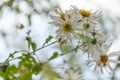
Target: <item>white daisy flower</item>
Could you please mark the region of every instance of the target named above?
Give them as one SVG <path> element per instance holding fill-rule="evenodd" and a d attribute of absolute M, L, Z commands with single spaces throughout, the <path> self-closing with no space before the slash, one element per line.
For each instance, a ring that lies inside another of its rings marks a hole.
<path fill-rule="evenodd" d="M 81 74 L 78 73 L 80 72 L 75 72 L 74 74 L 73 70 L 69 70 L 68 72 L 62 74 L 60 79 L 55 79 L 58 80 L 83 80 L 83 78 Z"/>
<path fill-rule="evenodd" d="M 77 18 L 80 19 L 77 21 L 83 23 L 82 27 L 81 25 L 80 27 L 81 31 L 80 29 L 80 34 L 81 34 L 88 37 L 94 37 L 92 36 L 91 36 L 93 31 L 97 31 L 94 33 L 98 33 L 97 30 L 97 29 L 96 25 L 98 21 L 101 16 L 101 13 L 93 12 L 82 9 L 84 10 L 81 9 L 78 9 L 76 6 L 72 6 L 74 10 L 74 14 L 75 13 Z"/>
<path fill-rule="evenodd" d="M 71 11 L 67 11 L 65 12 L 63 17 L 55 16 L 51 15 L 51 17 L 53 21 L 50 23 L 53 24 L 58 27 L 57 31 L 56 32 L 57 35 L 56 36 L 57 39 L 61 39 L 61 42 L 66 41 L 70 41 L 78 36 L 79 32 L 80 31 L 79 26 L 81 26 L 82 23 L 78 22 L 77 23 L 77 18 L 76 18 L 74 13 Z"/>
<path fill-rule="evenodd" d="M 88 55 L 95 55 L 93 53 L 95 49 L 96 51 L 96 48 L 99 48 L 102 43 L 106 41 L 106 38 L 103 37 L 102 34 L 95 30 L 94 30 L 90 31 L 90 32 L 87 37 L 87 35 L 82 35 L 81 38 L 83 43 L 82 46 L 81 46 L 83 51 L 88 53 Z"/>
<path fill-rule="evenodd" d="M 116 56 L 116 57 L 120 56 L 120 51 L 116 52 L 112 52 L 108 54 L 107 53 L 111 45 L 110 43 L 110 45 L 104 44 L 100 47 L 98 47 L 100 48 L 95 51 L 94 52 L 94 56 L 91 56 L 91 57 L 88 61 L 89 66 L 91 66 L 94 65 L 95 62 L 95 65 L 94 71 L 99 67 L 102 73 L 103 73 L 103 67 L 105 69 L 109 72 L 113 72 L 114 71 L 112 67 L 111 68 L 111 63 L 115 63 L 116 64 L 120 63 L 120 61 L 118 60 L 111 59 Z M 90 64 L 91 64 L 92 65 L 90 65 Z M 108 71 L 108 70 L 109 70 L 110 71 Z"/>
<path fill-rule="evenodd" d="M 83 9 L 79 9 L 75 6 L 71 6 L 73 7 L 75 12 L 78 16 L 79 17 L 83 16 L 82 17 L 83 19 L 87 21 L 89 21 L 93 23 L 99 22 L 97 21 L 101 18 L 102 14 L 100 11 L 96 11 L 94 12 Z"/>

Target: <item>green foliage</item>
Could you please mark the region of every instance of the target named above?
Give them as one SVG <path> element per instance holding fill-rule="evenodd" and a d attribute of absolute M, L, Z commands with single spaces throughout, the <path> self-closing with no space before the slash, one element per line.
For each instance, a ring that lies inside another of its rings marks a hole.
<path fill-rule="evenodd" d="M 26 39 L 28 43 L 28 49 L 30 49 L 31 43 L 31 38 L 28 36 L 27 35 Z"/>
<path fill-rule="evenodd" d="M 12 53 L 11 52 L 9 56 L 12 58 L 14 58 L 14 54 Z"/>
<path fill-rule="evenodd" d="M 48 38 L 47 37 L 44 43 L 43 46 L 48 43 L 53 39 L 53 36 L 50 35 Z"/>
<path fill-rule="evenodd" d="M 42 64 L 39 62 L 36 61 L 38 60 L 34 57 L 33 57 L 32 53 L 35 53 L 37 50 L 37 45 L 32 39 L 30 35 L 31 31 L 30 29 L 27 33 L 27 37 L 26 38 L 27 43 L 28 47 L 27 45 L 28 50 L 23 51 L 23 50 L 13 52 L 12 54 L 11 52 L 5 62 L 1 63 L 0 64 L 0 76 L 5 80 L 32 80 L 32 75 L 35 74 L 37 75 L 38 74 L 42 71 L 45 71 L 49 77 L 53 80 L 53 77 L 58 75 L 56 73 L 56 72 L 51 69 L 53 68 L 49 66 L 51 65 Z M 50 2 L 52 1 L 48 0 L 45 0 L 45 2 L 49 3 L 47 4 L 52 6 L 48 8 L 41 8 L 40 6 L 40 9 L 36 9 L 36 1 L 32 0 L 8 0 L 6 1 L 1 1 L 0 7 L 0 11 L 1 15 L 0 15 L 2 18 L 2 14 L 6 8 L 10 10 L 11 13 L 12 11 L 16 13 L 17 14 L 23 14 L 24 12 L 25 11 L 20 8 L 20 6 L 23 2 L 24 3 L 29 6 L 31 10 L 29 14 L 24 15 L 27 19 L 29 25 L 30 27 L 32 23 L 31 19 L 34 13 L 35 14 L 47 14 L 44 16 L 48 15 L 49 11 L 54 7 L 56 6 Z M 22 25 L 24 24 L 17 22 L 20 23 L 14 26 L 16 27 L 17 25 L 17 29 L 23 30 L 26 29 L 24 28 L 29 26 L 26 26 Z M 54 37 L 50 35 L 45 41 L 41 49 L 43 48 L 43 46 L 48 44 L 53 38 Z M 12 65 L 8 63 L 11 61 L 16 60 L 17 59 L 19 59 L 16 67 L 16 64 Z M 55 59 L 58 55 L 58 53 L 56 52 L 51 56 L 50 60 Z M 18 55 L 18 53 L 23 55 L 16 56 L 17 53 Z M 44 0 L 43 1 L 39 3 L 41 4 Z M 39 5 L 38 3 L 37 1 L 37 5 Z M 49 46 L 52 44 L 48 45 Z"/>
<path fill-rule="evenodd" d="M 4 72 L 3 73 L 0 69 L 0 76 L 4 78 L 4 80 L 8 80 L 13 79 L 16 77 L 15 75 L 18 71 L 17 67 L 14 65 L 10 65 L 12 66 L 8 66 L 7 70 Z"/>
<path fill-rule="evenodd" d="M 22 55 L 21 61 L 19 63 L 19 67 L 20 69 L 22 65 L 23 66 L 29 69 L 29 71 L 36 62 L 35 58 L 33 56 L 29 55 L 24 55 L 23 57 Z"/>
<path fill-rule="evenodd" d="M 35 51 L 37 47 L 36 44 L 37 43 L 31 42 L 31 46 L 33 51 Z"/>
<path fill-rule="evenodd" d="M 34 67 L 37 63 L 34 57 L 30 55 L 25 55 L 20 59 L 21 61 L 19 63 L 19 67 L 18 65 L 20 76 L 17 78 L 20 80 L 32 80 L 32 74 L 36 72 L 37 71 L 33 71 L 35 70 Z"/>
<path fill-rule="evenodd" d="M 26 39 L 28 43 L 28 49 L 30 49 L 30 46 L 34 52 L 35 52 L 35 51 L 37 47 L 36 43 L 32 42 L 32 41 L 30 37 L 26 37 Z"/>
<path fill-rule="evenodd" d="M 32 72 L 37 75 L 37 74 L 41 72 L 42 68 L 41 66 L 43 66 L 39 63 L 36 63 L 32 68 Z"/>
<path fill-rule="evenodd" d="M 57 53 L 59 52 L 54 52 L 53 55 L 48 59 L 51 60 L 57 58 L 59 54 Z"/>
<path fill-rule="evenodd" d="M 21 71 L 19 78 L 18 76 L 16 80 L 32 80 L 32 73 L 28 71 L 30 70 L 26 69 L 28 68 L 22 67 L 23 71 L 24 69 L 23 74 Z"/>
<path fill-rule="evenodd" d="M 6 3 L 9 7 L 13 7 L 12 6 L 14 2 L 14 0 L 10 0 Z"/>

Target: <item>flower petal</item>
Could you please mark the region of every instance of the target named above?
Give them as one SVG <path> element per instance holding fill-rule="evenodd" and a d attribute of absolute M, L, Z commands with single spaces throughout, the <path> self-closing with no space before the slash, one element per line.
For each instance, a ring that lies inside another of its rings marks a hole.
<path fill-rule="evenodd" d="M 115 60 L 109 59 L 109 62 L 117 64 L 118 63 L 120 63 L 120 61 L 119 60 Z"/>
<path fill-rule="evenodd" d="M 108 54 L 109 57 L 120 56 L 120 51 L 116 52 L 112 52 Z"/>

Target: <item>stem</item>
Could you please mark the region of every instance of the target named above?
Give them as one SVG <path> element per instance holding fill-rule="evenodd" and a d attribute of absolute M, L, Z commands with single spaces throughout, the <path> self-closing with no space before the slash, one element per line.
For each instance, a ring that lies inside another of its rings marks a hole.
<path fill-rule="evenodd" d="M 70 50 L 59 55 L 59 57 L 61 57 L 65 55 L 70 52 L 76 51 L 80 46 L 76 46 L 75 48 L 72 49 L 72 50 Z M 47 63 L 55 59 L 52 59 L 43 63 L 43 64 Z M 57 58 L 59 58 L 57 57 Z M 56 59 L 56 58 L 55 58 Z"/>
<path fill-rule="evenodd" d="M 82 45 L 79 45 L 72 49 L 72 50 L 70 50 L 59 55 L 59 57 L 66 55 L 67 53 L 75 51 Z M 38 51 L 51 45 L 57 42 L 57 41 L 55 41 L 45 46 L 43 46 L 41 48 L 39 48 L 34 51 Z M 23 56 L 20 56 L 9 60 L 9 61 L 15 60 L 15 59 L 22 58 Z M 54 60 L 54 59 L 49 60 L 43 63 L 43 64 L 45 64 L 51 61 Z M 30 54 L 33 54 L 34 52 L 30 52 Z M 28 54 L 27 54 L 28 55 Z M 58 57 L 57 57 L 58 58 Z M 55 59 L 56 59 L 56 58 Z"/>
<path fill-rule="evenodd" d="M 35 53 L 35 52 L 47 47 L 57 42 L 58 41 L 55 41 L 45 46 L 42 46 L 42 47 L 35 50 L 35 51 L 29 53 L 31 54 Z"/>
<path fill-rule="evenodd" d="M 12 61 L 19 58 L 22 58 L 22 56 L 18 56 L 20 57 L 16 57 L 14 58 L 8 60 L 11 61 Z"/>
<path fill-rule="evenodd" d="M 28 54 L 26 55 L 29 55 L 35 53 L 35 52 L 47 47 L 57 42 L 58 41 L 55 41 L 45 46 L 43 46 L 40 48 L 36 49 L 36 50 L 31 52 Z M 10 61 L 23 57 L 21 56 L 17 57 L 16 57 L 12 59 L 9 59 L 9 61 Z M 16 53 L 23 52 L 27 52 L 25 51 L 15 51 Z M 10 58 L 9 56 L 7 59 Z"/>

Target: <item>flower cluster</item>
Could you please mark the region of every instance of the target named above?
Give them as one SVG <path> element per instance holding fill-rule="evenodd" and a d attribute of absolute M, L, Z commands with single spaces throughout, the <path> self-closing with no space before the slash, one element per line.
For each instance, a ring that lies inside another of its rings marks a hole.
<path fill-rule="evenodd" d="M 120 54 L 119 54 L 120 52 L 112 52 L 108 54 L 108 52 L 111 46 L 111 42 L 110 44 L 106 44 L 106 37 L 102 34 L 101 33 L 98 27 L 99 21 L 99 20 L 102 16 L 102 15 L 101 11 L 96 11 L 94 12 L 83 9 L 79 9 L 75 6 L 70 6 L 72 7 L 68 10 L 64 11 L 58 6 L 56 10 L 55 11 L 55 15 L 52 15 L 50 16 L 52 20 L 50 23 L 57 27 L 56 34 L 57 41 L 58 39 L 60 43 L 64 42 L 68 42 L 73 40 L 77 40 L 80 47 L 83 51 L 84 52 L 88 53 L 88 64 L 92 64 L 95 63 L 95 71 L 99 66 L 102 73 L 103 72 L 103 68 L 107 68 L 111 71 L 113 71 L 112 66 L 111 68 L 111 63 L 120 63 L 120 61 L 112 59 L 111 58 L 115 56 L 119 56 Z"/>
<path fill-rule="evenodd" d="M 97 32 L 96 24 L 101 16 L 101 12 L 95 11 L 97 12 L 93 12 L 82 9 L 78 9 L 76 6 L 72 6 L 72 8 L 63 12 L 59 6 L 58 7 L 55 11 L 56 14 L 55 15 L 51 15 L 51 17 L 53 21 L 49 23 L 56 25 L 54 26 L 58 27 L 57 31 L 56 32 L 57 35 L 56 36 L 57 39 L 62 39 L 59 41 L 63 42 L 62 41 L 68 42 L 66 41 L 70 41 L 74 39 L 78 38 L 83 35 L 87 37 L 89 37 L 94 36 L 98 34 L 99 36 L 98 30 Z"/>

